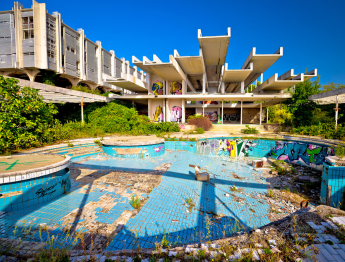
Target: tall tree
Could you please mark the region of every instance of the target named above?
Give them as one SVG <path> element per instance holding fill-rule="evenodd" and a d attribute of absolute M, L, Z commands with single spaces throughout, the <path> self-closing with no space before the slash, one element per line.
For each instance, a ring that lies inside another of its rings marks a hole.
<path fill-rule="evenodd" d="M 319 82 L 319 76 L 314 81 L 308 80 L 305 81 L 296 85 L 293 93 L 292 94 L 292 98 L 285 101 L 284 104 L 288 106 L 288 110 L 293 114 L 293 126 L 307 126 L 313 124 L 313 113 L 315 110 L 317 105 L 314 101 L 310 101 L 308 98 L 309 96 L 320 93 L 321 86 Z"/>

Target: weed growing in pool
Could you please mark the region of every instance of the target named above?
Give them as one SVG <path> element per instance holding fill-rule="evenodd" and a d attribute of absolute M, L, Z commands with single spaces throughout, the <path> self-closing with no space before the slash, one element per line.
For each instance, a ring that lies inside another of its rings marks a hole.
<path fill-rule="evenodd" d="M 99 146 L 102 146 L 101 140 L 99 139 L 98 139 L 93 142 Z"/>
<path fill-rule="evenodd" d="M 189 213 L 190 212 L 194 209 L 193 208 L 195 205 L 194 201 L 192 197 L 185 197 L 185 201 L 188 206 Z"/>
<path fill-rule="evenodd" d="M 140 200 L 138 196 L 134 196 L 133 194 L 132 199 L 130 202 L 130 204 L 131 204 L 133 208 L 138 209 L 139 209 L 140 205 Z"/>
<path fill-rule="evenodd" d="M 273 198 L 274 196 L 272 189 L 270 189 L 267 194 L 268 197 Z"/>
<path fill-rule="evenodd" d="M 245 125 L 245 129 L 242 129 L 241 132 L 245 134 L 257 134 L 259 133 L 259 129 L 258 131 L 255 127 L 249 127 L 249 125 Z"/>
<path fill-rule="evenodd" d="M 68 143 L 68 147 L 74 147 L 73 143 L 69 142 Z"/>

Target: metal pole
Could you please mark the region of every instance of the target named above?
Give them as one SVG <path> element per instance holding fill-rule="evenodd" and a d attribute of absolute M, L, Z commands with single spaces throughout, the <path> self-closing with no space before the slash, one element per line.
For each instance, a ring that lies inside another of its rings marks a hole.
<path fill-rule="evenodd" d="M 338 95 L 336 95 L 336 107 L 335 112 L 336 110 L 335 115 L 335 131 L 337 131 L 337 126 L 338 112 Z"/>
<path fill-rule="evenodd" d="M 83 108 L 83 97 L 81 97 L 81 119 L 82 123 L 84 123 L 84 119 Z"/>
<path fill-rule="evenodd" d="M 239 120 L 241 120 L 240 124 L 242 125 L 243 121 L 242 120 L 243 112 L 242 114 L 243 110 L 243 101 L 241 101 L 241 119 Z"/>
<path fill-rule="evenodd" d="M 262 123 L 262 101 L 260 101 L 260 126 Z"/>
<path fill-rule="evenodd" d="M 203 106 L 202 104 L 203 112 L 203 117 L 204 115 L 204 102 L 206 101 L 203 101 Z"/>
<path fill-rule="evenodd" d="M 224 114 L 223 107 L 223 100 L 222 103 L 222 116 L 221 114 L 222 120 L 222 125 L 223 123 Z"/>

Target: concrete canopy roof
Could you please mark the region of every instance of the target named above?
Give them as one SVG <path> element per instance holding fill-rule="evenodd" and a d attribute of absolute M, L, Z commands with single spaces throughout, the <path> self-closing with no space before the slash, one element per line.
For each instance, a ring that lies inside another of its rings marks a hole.
<path fill-rule="evenodd" d="M 153 61 L 150 61 L 147 57 L 143 57 L 143 62 L 142 62 L 135 57 L 133 55 L 132 60 L 133 64 L 140 68 L 146 72 L 150 73 L 155 74 L 169 81 L 177 81 L 186 80 L 186 76 L 182 69 L 172 55 L 169 56 L 170 62 L 166 63 L 164 63 L 155 55 L 153 55 Z"/>
<path fill-rule="evenodd" d="M 333 90 L 318 94 L 313 95 L 308 98 L 310 100 L 317 102 L 321 104 L 331 104 L 336 103 L 336 98 L 338 95 L 338 103 L 345 103 L 345 88 L 341 88 L 339 89 Z"/>
<path fill-rule="evenodd" d="M 252 83 L 264 72 L 271 66 L 281 57 L 283 56 L 283 48 L 281 47 L 273 54 L 256 54 L 256 47 L 254 47 L 251 51 L 244 64 L 243 63 L 242 69 L 244 69 L 248 68 L 249 64 L 253 62 L 253 70 L 249 75 L 245 81 L 245 88 L 249 86 Z"/>
<path fill-rule="evenodd" d="M 229 94 L 224 95 L 220 94 L 211 95 L 205 94 L 195 95 L 197 94 L 187 95 L 161 95 L 157 96 L 153 95 L 129 95 L 118 97 L 118 99 L 126 99 L 130 100 L 141 99 L 150 99 L 154 98 L 169 99 L 186 99 L 189 101 L 271 101 L 275 100 L 279 101 L 284 100 L 291 97 L 290 93 L 266 94 L 239 93 Z"/>
<path fill-rule="evenodd" d="M 255 88 L 252 92 L 255 93 L 259 92 L 263 90 L 268 91 L 279 91 L 284 90 L 292 86 L 302 82 L 304 81 L 304 74 L 300 74 L 296 76 L 294 75 L 291 77 L 285 77 L 290 74 L 293 73 L 293 70 L 289 70 L 288 72 L 279 77 L 277 73 L 272 76 L 268 79 L 263 82 L 262 84 Z"/>
<path fill-rule="evenodd" d="M 147 92 L 147 89 L 145 85 L 146 84 L 141 81 L 137 81 L 136 79 L 135 83 L 131 81 L 123 79 L 117 79 L 113 80 L 107 80 L 106 83 L 114 85 L 131 91 L 138 92 Z"/>
<path fill-rule="evenodd" d="M 241 82 L 246 80 L 249 75 L 253 70 L 253 63 L 250 63 L 248 69 L 228 69 L 228 63 L 225 64 L 225 69 L 223 75 L 223 82 L 227 83 L 230 82 Z"/>
<path fill-rule="evenodd" d="M 84 92 L 77 91 L 64 88 L 44 84 L 30 81 L 21 79 L 16 79 L 19 81 L 17 85 L 24 87 L 28 87 L 39 90 L 39 94 L 43 96 L 43 100 L 46 102 L 59 103 L 80 103 L 82 98 L 84 103 L 95 102 L 110 102 L 112 99 L 104 96 L 96 95 Z"/>
<path fill-rule="evenodd" d="M 225 62 L 226 57 L 229 44 L 231 35 L 231 31 L 230 26 L 227 31 L 227 35 L 223 36 L 209 36 L 203 37 L 199 28 L 198 31 L 198 37 L 199 45 L 202 50 L 203 56 L 204 56 L 204 60 L 206 65 L 223 65 Z"/>
<path fill-rule="evenodd" d="M 175 56 L 176 61 L 178 62 L 182 69 L 183 69 L 184 73 L 193 75 L 206 73 L 205 72 L 205 67 L 204 62 L 202 56 L 182 56 L 184 57 L 179 56 L 177 57 Z"/>

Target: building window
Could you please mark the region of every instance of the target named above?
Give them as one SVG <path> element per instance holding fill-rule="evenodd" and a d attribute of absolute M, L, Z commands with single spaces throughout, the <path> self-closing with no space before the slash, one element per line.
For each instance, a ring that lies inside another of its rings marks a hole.
<path fill-rule="evenodd" d="M 23 17 L 22 20 L 23 35 L 23 39 L 30 39 L 34 38 L 34 29 L 33 16 L 29 16 L 31 17 Z"/>

